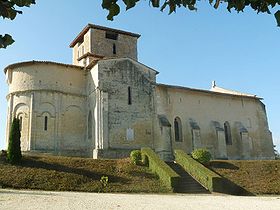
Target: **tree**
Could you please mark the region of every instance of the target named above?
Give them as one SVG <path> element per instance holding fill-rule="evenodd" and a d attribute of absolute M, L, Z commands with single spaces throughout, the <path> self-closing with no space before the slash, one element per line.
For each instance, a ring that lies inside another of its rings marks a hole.
<path fill-rule="evenodd" d="M 18 10 L 18 6 L 20 8 L 24 7 L 28 7 L 32 4 L 35 4 L 35 0 L 0 0 L 0 17 L 3 17 L 3 19 L 7 18 L 8 19 L 13 20 L 16 18 L 17 14 L 22 14 L 22 11 Z M 5 48 L 9 45 L 10 45 L 15 42 L 14 41 L 13 38 L 9 34 L 1 35 L 0 36 L 0 48 Z"/>
<path fill-rule="evenodd" d="M 223 3 L 227 4 L 227 9 L 230 13 L 233 8 L 238 12 L 243 12 L 245 8 L 250 8 L 258 13 L 266 13 L 271 14 L 270 9 L 275 7 L 279 8 L 280 0 L 214 0 L 208 0 L 211 5 L 216 9 Z M 152 7 L 159 8 L 160 6 L 160 10 L 163 11 L 167 8 L 169 8 L 169 14 L 176 12 L 176 8 L 184 7 L 189 10 L 194 11 L 198 10 L 196 6 L 198 0 L 148 0 Z M 118 0 L 102 0 L 102 7 L 110 12 L 107 17 L 108 20 L 113 20 L 114 16 L 117 16 L 120 12 L 120 8 Z M 126 10 L 133 8 L 140 0 L 121 0 L 126 6 Z M 278 27 L 280 25 L 280 9 L 274 15 L 276 19 Z"/>
<path fill-rule="evenodd" d="M 20 136 L 21 138 L 20 129 L 20 120 L 16 118 L 13 119 L 13 120 L 11 129 L 9 138 L 8 151 L 7 158 L 10 163 L 15 164 L 20 162 L 22 157 L 20 143 Z"/>
<path fill-rule="evenodd" d="M 280 4 L 280 0 L 208 0 L 211 5 L 217 10 L 222 3 L 227 4 L 227 9 L 230 13 L 233 8 L 238 12 L 243 12 L 245 8 L 250 8 L 258 13 L 264 13 L 271 14 L 270 10 L 275 7 L 279 8 Z M 18 14 L 22 14 L 22 12 L 16 8 L 28 7 L 35 3 L 35 0 L 0 0 L 0 17 L 7 18 L 13 21 Z M 184 7 L 191 11 L 197 11 L 197 0 L 148 0 L 151 6 L 155 8 L 160 8 L 161 11 L 163 11 L 167 8 L 169 8 L 169 14 L 176 12 L 176 8 Z M 141 0 L 102 0 L 102 7 L 110 12 L 109 13 L 106 19 L 111 20 L 120 13 L 120 9 L 119 2 L 123 2 L 126 6 L 126 10 L 133 8 Z M 5 48 L 10 45 L 14 42 L 13 38 L 8 34 L 0 35 L 0 48 Z M 278 27 L 280 25 L 280 9 L 274 15 L 276 19 Z"/>

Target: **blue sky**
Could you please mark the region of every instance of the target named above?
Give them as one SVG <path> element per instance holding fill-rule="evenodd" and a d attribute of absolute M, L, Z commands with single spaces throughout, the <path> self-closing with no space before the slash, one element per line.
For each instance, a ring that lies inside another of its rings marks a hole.
<path fill-rule="evenodd" d="M 279 95 L 280 89 L 279 80 L 280 28 L 277 28 L 273 15 L 257 14 L 248 10 L 243 13 L 227 12 L 224 4 L 218 11 L 214 9 L 205 1 L 199 3 L 197 12 L 191 12 L 183 8 L 178 10 L 176 14 L 168 15 L 167 11 L 163 13 L 148 6 L 148 1 L 141 1 L 137 7 L 126 12 L 124 11 L 113 21 L 106 21 L 107 11 L 101 8 L 101 1 L 84 0 L 80 1 L 58 0 L 60 1 L 51 0 L 45 1 L 37 0 L 37 4 L 28 9 L 24 9 L 24 14 L 17 17 L 15 21 L 0 20 L 0 34 L 8 33 L 12 34 L 16 42 L 5 50 L 0 49 L 0 70 L 12 63 L 30 60 L 47 60 L 65 63 L 72 63 L 72 50 L 68 47 L 71 42 L 87 23 L 92 23 L 125 30 L 141 34 L 138 44 L 139 61 L 159 71 L 158 82 L 205 89 L 209 89 L 212 80 L 216 80 L 219 86 L 226 88 L 255 94 L 264 98 L 267 110 L 270 128 L 273 133 L 274 143 L 280 151 L 280 127 L 279 123 L 280 115 L 279 109 L 280 105 Z M 0 148 L 4 148 L 7 103 L 5 98 L 8 91 L 3 70 L 0 74 Z"/>

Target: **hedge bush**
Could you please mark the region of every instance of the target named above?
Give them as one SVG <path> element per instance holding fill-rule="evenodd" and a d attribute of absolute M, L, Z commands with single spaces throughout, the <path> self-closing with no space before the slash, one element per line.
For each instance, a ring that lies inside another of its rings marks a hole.
<path fill-rule="evenodd" d="M 191 153 L 193 158 L 203 164 L 206 164 L 210 162 L 211 158 L 211 154 L 208 150 L 204 149 L 197 149 L 195 150 Z"/>
<path fill-rule="evenodd" d="M 148 165 L 151 170 L 158 175 L 161 181 L 169 188 L 174 190 L 174 189 L 178 184 L 180 177 L 177 173 L 170 168 L 164 161 L 160 159 L 156 153 L 150 148 L 142 148 L 141 151 L 142 155 L 147 162 L 148 160 Z"/>
<path fill-rule="evenodd" d="M 136 165 L 140 165 L 142 164 L 142 160 L 141 151 L 139 150 L 133 150 L 132 152 L 131 150 L 130 156 L 131 162 Z"/>

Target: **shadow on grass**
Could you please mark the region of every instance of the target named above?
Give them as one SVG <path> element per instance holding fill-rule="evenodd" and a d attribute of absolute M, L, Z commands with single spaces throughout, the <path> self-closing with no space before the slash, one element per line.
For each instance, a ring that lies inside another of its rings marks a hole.
<path fill-rule="evenodd" d="M 230 163 L 221 161 L 213 161 L 212 163 L 211 161 L 209 166 L 213 168 L 228 169 L 233 170 L 237 170 L 240 168 Z"/>
<path fill-rule="evenodd" d="M 219 192 L 233 195 L 240 196 L 256 196 L 255 194 L 249 191 L 237 184 L 233 182 L 221 174 L 214 170 L 210 168 L 210 170 L 211 170 L 215 173 L 221 177 L 222 177 L 222 180 L 216 180 L 219 182 L 216 186 L 219 188 L 217 192 Z"/>
<path fill-rule="evenodd" d="M 222 176 L 222 185 L 217 185 L 222 187 L 219 190 L 220 192 L 234 195 L 241 196 L 256 196 L 256 195 L 237 184 L 233 182 L 221 174 L 216 171 L 215 169 L 224 169 L 235 170 L 239 170 L 239 167 L 238 167 L 231 163 L 222 161 L 211 161 L 207 168 L 209 169 L 220 176 L 221 178 Z"/>
<path fill-rule="evenodd" d="M 31 159 L 27 158 L 29 159 L 23 159 L 22 163 L 20 165 L 21 167 L 25 167 L 41 169 L 52 170 L 59 172 L 63 172 L 73 174 L 75 174 L 87 177 L 94 180 L 98 180 L 99 181 L 102 176 L 106 176 L 108 177 L 110 182 L 117 183 L 119 182 L 120 183 L 126 184 L 128 181 L 128 179 L 122 177 L 95 172 L 83 169 L 70 167 L 63 165 L 55 163 L 48 163 L 35 159 Z"/>
<path fill-rule="evenodd" d="M 240 186 L 226 178 L 222 176 L 223 178 L 223 182 L 225 187 L 226 185 L 227 189 L 223 192 L 230 194 L 238 196 L 256 196 L 256 195 L 248 191 L 244 188 Z"/>

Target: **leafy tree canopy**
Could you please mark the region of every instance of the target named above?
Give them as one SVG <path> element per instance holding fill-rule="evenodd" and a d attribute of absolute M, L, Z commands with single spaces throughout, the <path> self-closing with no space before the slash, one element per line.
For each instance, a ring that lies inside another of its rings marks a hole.
<path fill-rule="evenodd" d="M 35 0 L 0 0 L 0 17 L 4 18 L 3 19 L 7 18 L 8 19 L 13 20 L 16 18 L 17 14 L 23 14 L 21 13 L 23 12 L 18 9 L 24 7 L 29 7 L 31 4 L 35 4 Z M 5 48 L 9 45 L 10 45 L 14 42 L 13 37 L 8 34 L 3 35 L 0 35 L 0 48 Z"/>
<path fill-rule="evenodd" d="M 270 9 L 275 7 L 279 7 L 280 3 L 280 0 L 209 0 L 209 2 L 216 10 L 222 2 L 227 5 L 227 9 L 230 13 L 232 9 L 238 12 L 243 12 L 245 8 L 250 8 L 258 13 L 266 13 L 271 14 Z M 151 6 L 156 8 L 160 8 L 161 11 L 164 11 L 166 8 L 169 9 L 169 14 L 176 12 L 176 9 L 182 7 L 192 11 L 197 11 L 197 0 L 148 0 Z M 120 13 L 120 9 L 119 2 L 123 2 L 126 6 L 126 10 L 132 8 L 136 5 L 139 0 L 120 0 L 118 3 L 118 0 L 102 0 L 102 7 L 110 12 L 107 17 L 108 20 L 113 20 L 114 16 L 116 16 Z M 276 19 L 278 27 L 280 25 L 280 9 L 274 15 Z"/>
<path fill-rule="evenodd" d="M 270 10 L 275 7 L 278 8 L 280 4 L 280 0 L 208 0 L 211 5 L 217 10 L 219 6 L 222 2 L 227 5 L 227 10 L 230 12 L 235 9 L 238 12 L 243 12 L 245 8 L 250 8 L 258 13 L 264 13 L 271 14 Z M 169 9 L 169 14 L 176 12 L 176 9 L 182 7 L 192 11 L 197 11 L 197 0 L 148 0 L 148 1 L 152 7 L 158 8 L 162 11 Z M 35 0 L 0 0 L 0 17 L 6 18 L 12 20 L 16 18 L 17 14 L 22 14 L 22 12 L 17 8 L 28 7 L 33 4 L 35 4 Z M 109 13 L 106 19 L 111 20 L 120 13 L 120 9 L 119 2 L 123 2 L 126 6 L 126 10 L 133 8 L 141 0 L 102 0 L 102 7 L 110 12 Z M 13 38 L 8 34 L 0 35 L 0 48 L 5 48 L 14 42 Z M 274 15 L 276 19 L 278 27 L 280 25 L 280 9 Z"/>

